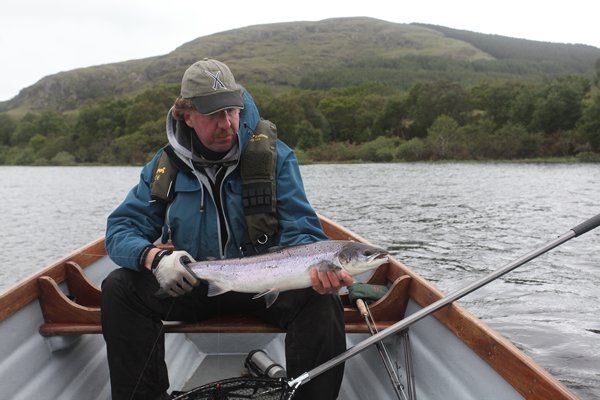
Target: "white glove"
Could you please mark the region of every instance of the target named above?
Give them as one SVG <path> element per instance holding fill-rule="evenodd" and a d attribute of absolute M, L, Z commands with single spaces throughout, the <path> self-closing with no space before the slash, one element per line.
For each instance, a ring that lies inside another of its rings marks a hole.
<path fill-rule="evenodd" d="M 188 258 L 187 262 L 194 261 L 190 254 L 184 251 L 175 251 L 170 254 L 163 256 L 156 267 L 152 271 L 156 278 L 162 290 L 172 297 L 176 297 L 184 294 L 192 290 L 194 286 L 198 285 L 200 281 L 196 278 L 190 270 L 183 265 L 182 260 L 183 257 Z"/>

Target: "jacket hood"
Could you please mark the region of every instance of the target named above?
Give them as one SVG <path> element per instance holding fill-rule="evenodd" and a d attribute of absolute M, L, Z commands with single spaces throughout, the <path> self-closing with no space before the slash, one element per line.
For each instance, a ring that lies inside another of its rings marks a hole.
<path fill-rule="evenodd" d="M 189 165 L 192 161 L 201 163 L 218 164 L 237 161 L 242 150 L 247 144 L 260 119 L 258 110 L 251 95 L 243 88 L 244 108 L 240 112 L 238 135 L 238 146 L 234 146 L 228 154 L 222 159 L 216 162 L 204 159 L 200 155 L 193 152 L 193 140 L 197 140 L 193 129 L 187 126 L 183 120 L 178 120 L 173 117 L 173 107 L 169 110 L 166 120 L 166 131 L 168 142 L 179 156 Z"/>

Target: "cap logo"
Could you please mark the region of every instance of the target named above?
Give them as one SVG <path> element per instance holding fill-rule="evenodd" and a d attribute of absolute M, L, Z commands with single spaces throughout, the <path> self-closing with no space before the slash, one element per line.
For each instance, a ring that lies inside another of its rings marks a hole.
<path fill-rule="evenodd" d="M 212 79 L 213 77 L 213 82 L 212 89 L 215 90 L 222 89 L 226 89 L 226 87 L 222 81 L 220 75 L 221 75 L 221 71 L 216 71 L 218 72 L 213 73 L 209 71 L 205 71 L 207 75 L 209 75 Z"/>

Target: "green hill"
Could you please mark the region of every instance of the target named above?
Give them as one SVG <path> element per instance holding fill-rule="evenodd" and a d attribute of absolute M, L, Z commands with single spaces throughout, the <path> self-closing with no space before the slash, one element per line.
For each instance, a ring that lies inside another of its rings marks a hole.
<path fill-rule="evenodd" d="M 462 41 L 470 44 L 498 60 L 526 61 L 532 63 L 538 63 L 549 72 L 557 74 L 562 73 L 570 73 L 589 74 L 594 64 L 599 58 L 600 49 L 592 46 L 580 44 L 566 44 L 534 41 L 489 34 L 484 34 L 427 24 L 413 24 L 417 26 L 426 27 L 437 31 L 450 38 Z"/>
<path fill-rule="evenodd" d="M 150 85 L 158 83 L 178 84 L 185 68 L 195 61 L 204 57 L 216 58 L 228 63 L 240 82 L 247 85 L 262 83 L 278 86 L 317 89 L 346 86 L 370 81 L 383 82 L 388 86 L 404 89 L 411 87 L 415 82 L 436 79 L 445 79 L 463 83 L 475 83 L 482 79 L 533 80 L 545 76 L 572 74 L 592 75 L 595 60 L 600 58 L 600 49 L 589 46 L 545 43 L 487 35 L 422 24 L 398 24 L 370 18 L 343 18 L 311 22 L 296 22 L 251 26 L 198 38 L 179 47 L 166 55 L 67 71 L 45 77 L 35 84 L 22 90 L 15 98 L 0 104 L 0 111 L 23 112 L 29 110 L 49 109 L 63 111 L 77 108 L 88 99 L 96 100 L 105 96 L 137 93 Z"/>

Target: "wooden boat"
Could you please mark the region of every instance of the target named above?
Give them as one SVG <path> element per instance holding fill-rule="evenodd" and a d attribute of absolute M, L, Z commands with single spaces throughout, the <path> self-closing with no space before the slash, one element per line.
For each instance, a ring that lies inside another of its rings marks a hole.
<path fill-rule="evenodd" d="M 18 400 L 43 399 L 110 399 L 110 387 L 104 342 L 101 334 L 98 285 L 108 272 L 117 267 L 106 255 L 103 239 L 98 239 L 19 283 L 0 296 L 0 398 Z M 411 326 L 407 335 L 397 335 L 385 341 L 392 356 L 409 360 L 398 371 L 404 385 L 408 385 L 412 374 L 417 399 L 421 400 L 438 399 L 530 399 L 547 400 L 577 399 L 575 395 L 511 343 L 460 306 L 452 304 Z M 284 364 L 284 334 L 274 327 L 244 316 L 227 316 L 195 324 L 166 323 L 167 360 L 172 390 L 188 390 L 201 384 L 241 374 L 246 353 L 254 349 L 263 349 L 277 362 Z M 387 295 L 370 306 L 378 328 L 384 328 L 441 298 L 441 292 L 397 260 L 390 258 L 389 263 L 382 265 L 369 281 L 390 286 Z M 340 399 L 397 399 L 378 353 L 373 346 L 347 361 Z M 346 303 L 345 312 L 348 345 L 352 346 L 368 336 L 368 328 L 354 306 Z M 321 215 L 324 230 L 331 239 L 366 241 Z"/>

